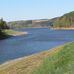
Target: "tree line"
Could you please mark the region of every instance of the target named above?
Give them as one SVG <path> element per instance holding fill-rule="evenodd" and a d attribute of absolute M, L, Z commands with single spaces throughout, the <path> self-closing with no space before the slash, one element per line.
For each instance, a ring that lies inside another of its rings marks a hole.
<path fill-rule="evenodd" d="M 4 19 L 2 17 L 0 20 L 0 40 L 6 38 L 8 36 L 2 31 L 5 29 L 9 29 L 9 27 L 7 25 L 6 21 L 2 20 Z"/>

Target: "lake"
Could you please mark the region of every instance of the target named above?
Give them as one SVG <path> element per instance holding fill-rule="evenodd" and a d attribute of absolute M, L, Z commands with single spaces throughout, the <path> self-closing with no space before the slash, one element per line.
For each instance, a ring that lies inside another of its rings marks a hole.
<path fill-rule="evenodd" d="M 29 33 L 26 35 L 19 36 L 13 37 L 3 40 L 0 41 L 0 64 L 13 59 L 20 58 L 21 57 L 30 55 L 36 53 L 47 50 L 54 47 L 61 45 L 65 43 L 70 42 L 74 40 L 74 30 L 53 30 L 46 28 L 24 28 L 26 29 L 21 29 L 18 31 L 25 31 Z"/>

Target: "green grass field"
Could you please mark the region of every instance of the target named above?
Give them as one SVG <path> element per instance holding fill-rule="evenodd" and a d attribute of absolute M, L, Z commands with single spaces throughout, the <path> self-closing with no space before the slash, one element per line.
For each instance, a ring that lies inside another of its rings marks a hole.
<path fill-rule="evenodd" d="M 60 46 L 47 51 L 42 52 L 37 54 L 32 55 L 25 58 L 23 56 L 23 58 L 19 60 L 15 60 L 7 63 L 5 64 L 0 65 L 0 74 L 74 74 L 74 42 L 72 42 L 70 43 L 65 44 L 62 46 Z"/>
<path fill-rule="evenodd" d="M 62 47 L 60 51 L 52 55 L 47 58 L 44 59 L 43 62 L 39 67 L 39 69 L 38 67 L 35 71 L 34 70 L 32 74 L 74 74 L 74 42 L 69 44 L 68 44 L 63 47 Z"/>
<path fill-rule="evenodd" d="M 3 30 L 5 34 L 6 33 L 8 35 L 14 36 L 27 34 L 27 32 L 20 32 L 9 29 L 10 30 Z"/>

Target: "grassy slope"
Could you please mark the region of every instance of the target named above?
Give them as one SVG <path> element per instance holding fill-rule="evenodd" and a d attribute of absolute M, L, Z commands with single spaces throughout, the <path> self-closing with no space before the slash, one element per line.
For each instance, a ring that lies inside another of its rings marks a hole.
<path fill-rule="evenodd" d="M 6 64 L 0 65 L 0 74 L 74 74 L 74 69 L 73 71 L 74 67 L 74 54 L 73 56 L 74 52 L 74 42 L 73 42 L 69 44 L 66 44 L 62 46 L 55 48 L 52 50 L 50 50 L 37 54 L 24 58 L 23 58 L 19 60 L 11 61 L 11 62 Z"/>
<path fill-rule="evenodd" d="M 74 74 L 74 43 L 70 43 L 72 44 L 64 45 L 66 46 L 62 47 L 60 51 L 54 54 L 43 60 L 43 62 L 39 67 L 38 69 L 33 72 L 33 74 Z"/>
<path fill-rule="evenodd" d="M 4 32 L 8 35 L 15 36 L 20 35 L 27 34 L 27 32 L 20 32 L 12 30 L 4 30 Z"/>

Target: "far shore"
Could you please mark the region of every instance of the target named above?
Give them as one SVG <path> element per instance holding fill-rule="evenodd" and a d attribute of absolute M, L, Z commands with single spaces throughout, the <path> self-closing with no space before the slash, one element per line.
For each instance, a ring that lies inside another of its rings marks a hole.
<path fill-rule="evenodd" d="M 47 28 L 55 30 L 74 30 L 74 27 L 73 27 L 68 28 L 70 27 L 66 28 L 62 27 L 64 28 L 59 28 L 47 27 L 26 27 L 23 29 L 28 28 Z"/>
<path fill-rule="evenodd" d="M 69 28 L 51 28 L 49 29 L 58 30 L 74 30 L 74 26 L 73 28 L 71 27 Z"/>

